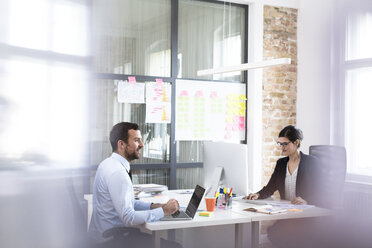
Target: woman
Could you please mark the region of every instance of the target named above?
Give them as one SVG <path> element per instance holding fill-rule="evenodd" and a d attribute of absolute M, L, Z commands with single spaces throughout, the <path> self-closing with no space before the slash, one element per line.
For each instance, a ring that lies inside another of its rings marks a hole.
<path fill-rule="evenodd" d="M 278 160 L 274 171 L 267 185 L 256 193 L 252 193 L 243 198 L 253 200 L 260 199 L 264 199 L 271 196 L 278 189 L 281 199 L 288 200 L 295 204 L 316 204 L 319 193 L 318 189 L 320 177 L 318 170 L 318 159 L 310 155 L 306 155 L 298 150 L 303 138 L 302 130 L 290 125 L 280 131 L 277 143 L 282 153 L 285 157 Z M 303 219 L 287 220 L 278 221 L 272 226 L 268 228 L 268 237 L 272 243 L 280 247 L 306 247 L 310 241 L 307 237 L 311 236 L 309 232 L 313 227 L 313 222 Z"/>
<path fill-rule="evenodd" d="M 316 185 L 313 183 L 318 179 L 317 170 L 317 165 L 318 163 L 316 158 L 312 156 L 306 155 L 298 150 L 303 139 L 303 135 L 301 130 L 291 125 L 289 125 L 280 131 L 277 144 L 281 150 L 282 155 L 287 156 L 277 161 L 275 169 L 267 185 L 260 190 L 259 192 L 250 194 L 243 198 L 253 200 L 260 199 L 264 199 L 271 196 L 278 189 L 281 199 L 289 200 L 294 204 L 314 204 L 316 200 L 316 196 L 318 195 L 317 190 L 315 190 Z"/>

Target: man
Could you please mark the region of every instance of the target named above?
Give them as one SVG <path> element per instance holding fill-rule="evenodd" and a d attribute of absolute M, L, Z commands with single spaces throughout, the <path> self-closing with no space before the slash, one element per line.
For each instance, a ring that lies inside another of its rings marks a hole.
<path fill-rule="evenodd" d="M 141 133 L 137 124 L 125 122 L 122 122 L 115 125 L 110 132 L 110 141 L 113 152 L 111 156 L 100 163 L 96 173 L 93 189 L 93 211 L 89 229 L 90 236 L 98 243 L 115 244 L 121 247 L 149 247 L 151 243 L 151 235 L 137 231 L 133 231 L 120 236 L 120 240 L 113 241 L 103 237 L 102 234 L 107 230 L 117 227 L 131 227 L 148 222 L 156 221 L 166 215 L 170 215 L 179 210 L 178 202 L 174 199 L 169 200 L 166 204 L 156 204 L 134 200 L 134 196 L 130 170 L 130 162 L 140 157 L 140 150 L 143 146 Z M 168 241 L 162 240 L 161 247 L 175 247 L 180 245 Z"/>

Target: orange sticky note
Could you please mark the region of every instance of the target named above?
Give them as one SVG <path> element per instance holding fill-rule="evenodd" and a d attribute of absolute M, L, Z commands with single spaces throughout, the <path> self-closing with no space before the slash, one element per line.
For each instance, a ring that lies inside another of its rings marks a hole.
<path fill-rule="evenodd" d="M 288 211 L 293 212 L 302 212 L 302 209 L 288 209 Z"/>

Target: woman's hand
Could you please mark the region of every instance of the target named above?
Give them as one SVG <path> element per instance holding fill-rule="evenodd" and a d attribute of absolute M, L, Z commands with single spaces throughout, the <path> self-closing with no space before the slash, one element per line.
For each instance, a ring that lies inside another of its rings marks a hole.
<path fill-rule="evenodd" d="M 293 199 L 291 203 L 294 204 L 298 205 L 302 205 L 307 204 L 307 201 L 301 198 L 301 197 L 297 197 Z"/>
<path fill-rule="evenodd" d="M 247 196 L 243 197 L 243 199 L 256 200 L 258 199 L 260 195 L 257 193 L 252 193 Z"/>

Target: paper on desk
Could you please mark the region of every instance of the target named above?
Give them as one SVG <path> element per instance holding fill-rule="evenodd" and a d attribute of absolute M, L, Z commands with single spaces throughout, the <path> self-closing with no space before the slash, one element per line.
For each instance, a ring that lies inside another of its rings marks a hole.
<path fill-rule="evenodd" d="M 281 201 L 269 199 L 257 200 L 248 200 L 246 199 L 242 201 L 244 202 L 256 205 L 271 205 L 274 207 L 282 208 L 287 209 L 305 209 L 310 208 L 315 206 L 313 205 L 304 205 L 306 204 L 301 205 L 291 204 L 291 202 L 287 200 L 279 200 Z"/>
<path fill-rule="evenodd" d="M 274 207 L 277 207 L 287 209 L 305 209 L 310 208 L 315 206 L 313 205 L 307 205 L 305 204 L 299 205 L 287 203 L 274 202 L 270 204 Z"/>
<path fill-rule="evenodd" d="M 247 211 L 256 212 L 258 213 L 273 214 L 282 213 L 287 211 L 287 209 L 273 206 L 271 205 L 258 205 L 254 207 L 250 207 L 242 210 Z"/>
<path fill-rule="evenodd" d="M 138 185 L 133 185 L 133 188 L 136 190 L 143 192 L 162 192 L 168 189 L 167 186 L 163 185 L 155 184 L 136 184 Z"/>

